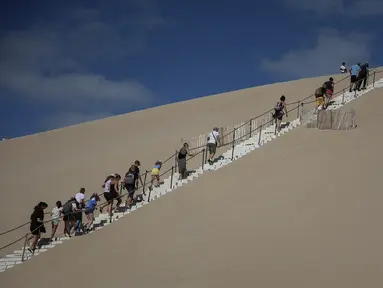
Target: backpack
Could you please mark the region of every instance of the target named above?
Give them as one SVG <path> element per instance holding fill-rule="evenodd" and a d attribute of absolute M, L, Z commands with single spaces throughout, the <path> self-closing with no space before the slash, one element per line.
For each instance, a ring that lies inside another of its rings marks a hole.
<path fill-rule="evenodd" d="M 69 200 L 69 201 L 66 202 L 63 206 L 63 213 L 64 215 L 68 214 L 72 212 L 72 205 L 74 201 Z"/>
<path fill-rule="evenodd" d="M 283 103 L 281 102 L 277 102 L 277 103 L 274 109 L 276 112 L 279 112 L 283 110 Z"/>
<path fill-rule="evenodd" d="M 134 184 L 135 182 L 135 177 L 133 173 L 128 172 L 125 176 L 124 183 L 130 185 Z"/>
<path fill-rule="evenodd" d="M 330 81 L 328 81 L 324 83 L 324 87 L 328 90 L 332 90 L 333 89 L 332 84 L 332 82 Z"/>
<path fill-rule="evenodd" d="M 367 66 L 366 65 L 362 65 L 361 69 L 359 73 L 364 76 L 367 74 Z"/>
<path fill-rule="evenodd" d="M 323 91 L 323 87 L 320 87 L 315 90 L 315 95 L 323 95 L 324 94 Z"/>

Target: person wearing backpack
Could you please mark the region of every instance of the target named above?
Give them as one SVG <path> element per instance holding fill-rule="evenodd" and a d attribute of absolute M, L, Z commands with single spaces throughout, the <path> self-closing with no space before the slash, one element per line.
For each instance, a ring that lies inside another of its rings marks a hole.
<path fill-rule="evenodd" d="M 177 161 L 178 159 L 178 169 L 180 176 L 179 175 L 179 180 L 181 180 L 187 178 L 187 161 L 186 157 L 189 156 L 194 156 L 194 154 L 191 154 L 189 150 L 189 145 L 188 143 L 184 143 L 178 154 Z"/>
<path fill-rule="evenodd" d="M 329 80 L 324 83 L 323 86 L 324 87 L 326 91 L 325 92 L 326 97 L 325 102 L 326 109 L 329 103 L 332 99 L 334 88 L 334 80 L 331 76 L 329 79 Z"/>
<path fill-rule="evenodd" d="M 217 146 L 220 145 L 219 132 L 217 131 L 219 131 L 218 127 L 214 127 L 212 132 L 210 132 L 207 138 L 207 147 L 209 151 L 209 157 L 208 162 L 211 166 L 212 165 L 214 161 L 214 157 L 216 152 Z"/>
<path fill-rule="evenodd" d="M 362 89 L 366 89 L 368 74 L 368 68 L 369 66 L 367 61 L 361 66 L 360 71 L 358 75 L 358 83 L 357 88 L 359 92 Z M 363 82 L 363 86 L 361 89 L 362 84 Z"/>
<path fill-rule="evenodd" d="M 286 98 L 283 94 L 280 98 L 280 101 L 278 101 L 274 109 L 275 113 L 274 111 L 273 117 L 276 121 L 276 133 L 279 133 L 281 130 L 281 123 L 284 115 L 286 115 L 287 118 L 288 116 L 288 114 L 285 102 Z"/>
<path fill-rule="evenodd" d="M 136 173 L 136 166 L 134 165 L 132 165 L 129 169 L 127 173 L 125 175 L 123 182 L 124 187 L 128 192 L 127 199 L 125 203 L 127 208 L 130 209 L 131 207 L 134 203 L 134 195 L 136 188 L 136 183 L 137 177 L 135 171 Z"/>
<path fill-rule="evenodd" d="M 64 214 L 63 220 L 65 224 L 64 232 L 70 237 L 71 237 L 71 230 L 74 225 L 76 221 L 75 214 L 77 211 L 77 204 L 75 198 L 73 197 L 64 204 L 63 207 L 62 213 Z"/>
<path fill-rule="evenodd" d="M 324 102 L 324 97 L 326 90 L 324 86 L 322 86 L 316 89 L 314 95 L 315 93 L 316 103 L 316 111 L 318 110 L 321 105 L 323 108 Z"/>

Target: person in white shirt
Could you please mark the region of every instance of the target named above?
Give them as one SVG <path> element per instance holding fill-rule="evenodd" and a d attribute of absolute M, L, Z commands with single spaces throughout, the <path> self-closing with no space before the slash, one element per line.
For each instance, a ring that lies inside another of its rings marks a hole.
<path fill-rule="evenodd" d="M 59 225 L 60 219 L 61 218 L 63 209 L 61 201 L 57 201 L 56 203 L 56 207 L 53 208 L 51 213 L 52 223 L 52 231 L 50 241 L 53 241 L 55 234 Z"/>
<path fill-rule="evenodd" d="M 219 135 L 219 129 L 216 127 L 214 127 L 212 132 L 209 133 L 207 140 L 207 148 L 209 149 L 209 153 L 210 155 L 208 161 L 210 165 L 212 165 L 216 151 L 217 146 L 220 144 Z"/>
<path fill-rule="evenodd" d="M 342 74 L 347 73 L 347 69 L 345 65 L 346 65 L 345 62 L 343 62 L 340 67 L 340 70 Z"/>
<path fill-rule="evenodd" d="M 82 213 L 83 215 L 82 207 L 83 209 L 85 205 L 84 201 L 85 197 L 85 188 L 81 188 L 79 192 L 75 195 L 75 198 L 78 204 L 79 211 L 74 215 L 76 219 L 76 223 L 74 229 L 74 231 L 78 232 L 81 224 L 82 222 Z"/>
<path fill-rule="evenodd" d="M 75 195 L 75 198 L 78 203 L 82 205 L 83 203 L 84 205 L 85 193 L 85 188 L 81 188 L 79 192 Z"/>

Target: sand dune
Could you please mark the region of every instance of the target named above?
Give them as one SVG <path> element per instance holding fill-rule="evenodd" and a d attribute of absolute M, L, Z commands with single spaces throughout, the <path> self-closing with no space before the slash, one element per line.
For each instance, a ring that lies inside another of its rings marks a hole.
<path fill-rule="evenodd" d="M 383 104 L 383 89 L 377 89 L 347 105 L 345 109 L 356 108 L 358 129 L 350 131 L 321 131 L 314 129 L 298 128 L 234 163 L 215 172 L 205 174 L 199 179 L 178 190 L 161 198 L 154 203 L 88 237 L 79 237 L 56 247 L 41 257 L 37 257 L 0 275 L 0 280 L 4 287 L 17 287 L 27 283 L 33 283 L 43 270 L 43 277 L 39 283 L 40 287 L 64 287 L 63 275 L 69 275 L 76 280 L 76 285 L 98 287 L 128 285 L 132 287 L 232 287 L 236 285 L 242 287 L 338 287 L 379 287 L 381 280 L 380 274 L 383 268 L 383 253 L 380 247 L 383 239 L 379 221 L 383 216 L 381 205 L 383 198 L 380 188 L 383 137 L 380 133 L 380 111 Z M 54 138 L 55 133 L 68 133 L 82 127 L 78 126 L 42 136 Z M 264 97 L 264 101 L 271 104 L 275 100 Z M 200 124 L 201 130 L 211 127 Z M 55 195 L 59 197 L 59 191 L 54 191 Z"/>
<path fill-rule="evenodd" d="M 14 139 L 0 143 L 0 153 L 4 169 L 0 176 L 1 201 L 0 214 L 1 219 L 0 232 L 10 229 L 29 220 L 29 216 L 33 207 L 38 201 L 43 200 L 52 205 L 58 200 L 65 201 L 81 187 L 86 187 L 88 196 L 93 192 L 102 192 L 100 185 L 106 175 L 113 172 L 124 173 L 135 159 L 141 160 L 142 170 L 149 169 L 154 161 L 159 158 L 163 160 L 179 147 L 181 137 L 189 137 L 209 131 L 214 125 L 223 126 L 247 120 L 271 108 L 281 94 L 286 94 L 289 103 L 312 94 L 315 87 L 327 80 L 329 76 L 315 78 L 305 79 L 241 90 L 187 101 L 136 112 L 47 132 Z M 28 230 L 28 226 L 11 233 L 0 237 L 0 247 L 21 236 Z M 340 91 L 349 84 L 346 81 L 336 86 L 336 91 Z M 164 166 L 163 172 L 172 166 L 174 161 L 170 161 Z M 336 81 L 342 79 L 345 75 L 333 75 Z M 13 250 L 14 246 L 2 251 L 0 255 Z M 190 165 L 198 165 L 200 160 L 195 159 Z"/>

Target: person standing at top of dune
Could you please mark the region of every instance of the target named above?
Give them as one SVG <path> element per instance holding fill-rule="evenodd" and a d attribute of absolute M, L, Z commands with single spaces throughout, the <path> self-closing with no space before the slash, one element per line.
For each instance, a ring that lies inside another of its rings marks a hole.
<path fill-rule="evenodd" d="M 355 91 L 357 88 L 357 83 L 358 77 L 360 70 L 360 63 L 353 65 L 349 71 L 351 76 L 350 81 L 350 85 L 349 92 Z"/>
<path fill-rule="evenodd" d="M 218 145 L 220 145 L 219 132 L 217 131 L 219 131 L 218 127 L 214 127 L 212 131 L 213 132 L 210 132 L 207 138 L 207 147 L 209 151 L 209 157 L 208 162 L 211 166 L 212 165 L 214 161 L 214 157 L 216 153 L 216 148 L 217 150 Z"/>
<path fill-rule="evenodd" d="M 342 62 L 341 67 L 340 65 L 340 70 L 342 74 L 347 73 L 347 69 L 345 65 L 346 65 L 345 62 Z"/>
<path fill-rule="evenodd" d="M 281 123 L 284 115 L 286 115 L 287 118 L 288 116 L 288 114 L 285 102 L 286 98 L 283 94 L 280 98 L 280 101 L 278 101 L 274 109 L 275 113 L 273 114 L 273 118 L 276 119 L 276 133 L 279 133 L 281 130 Z"/>

